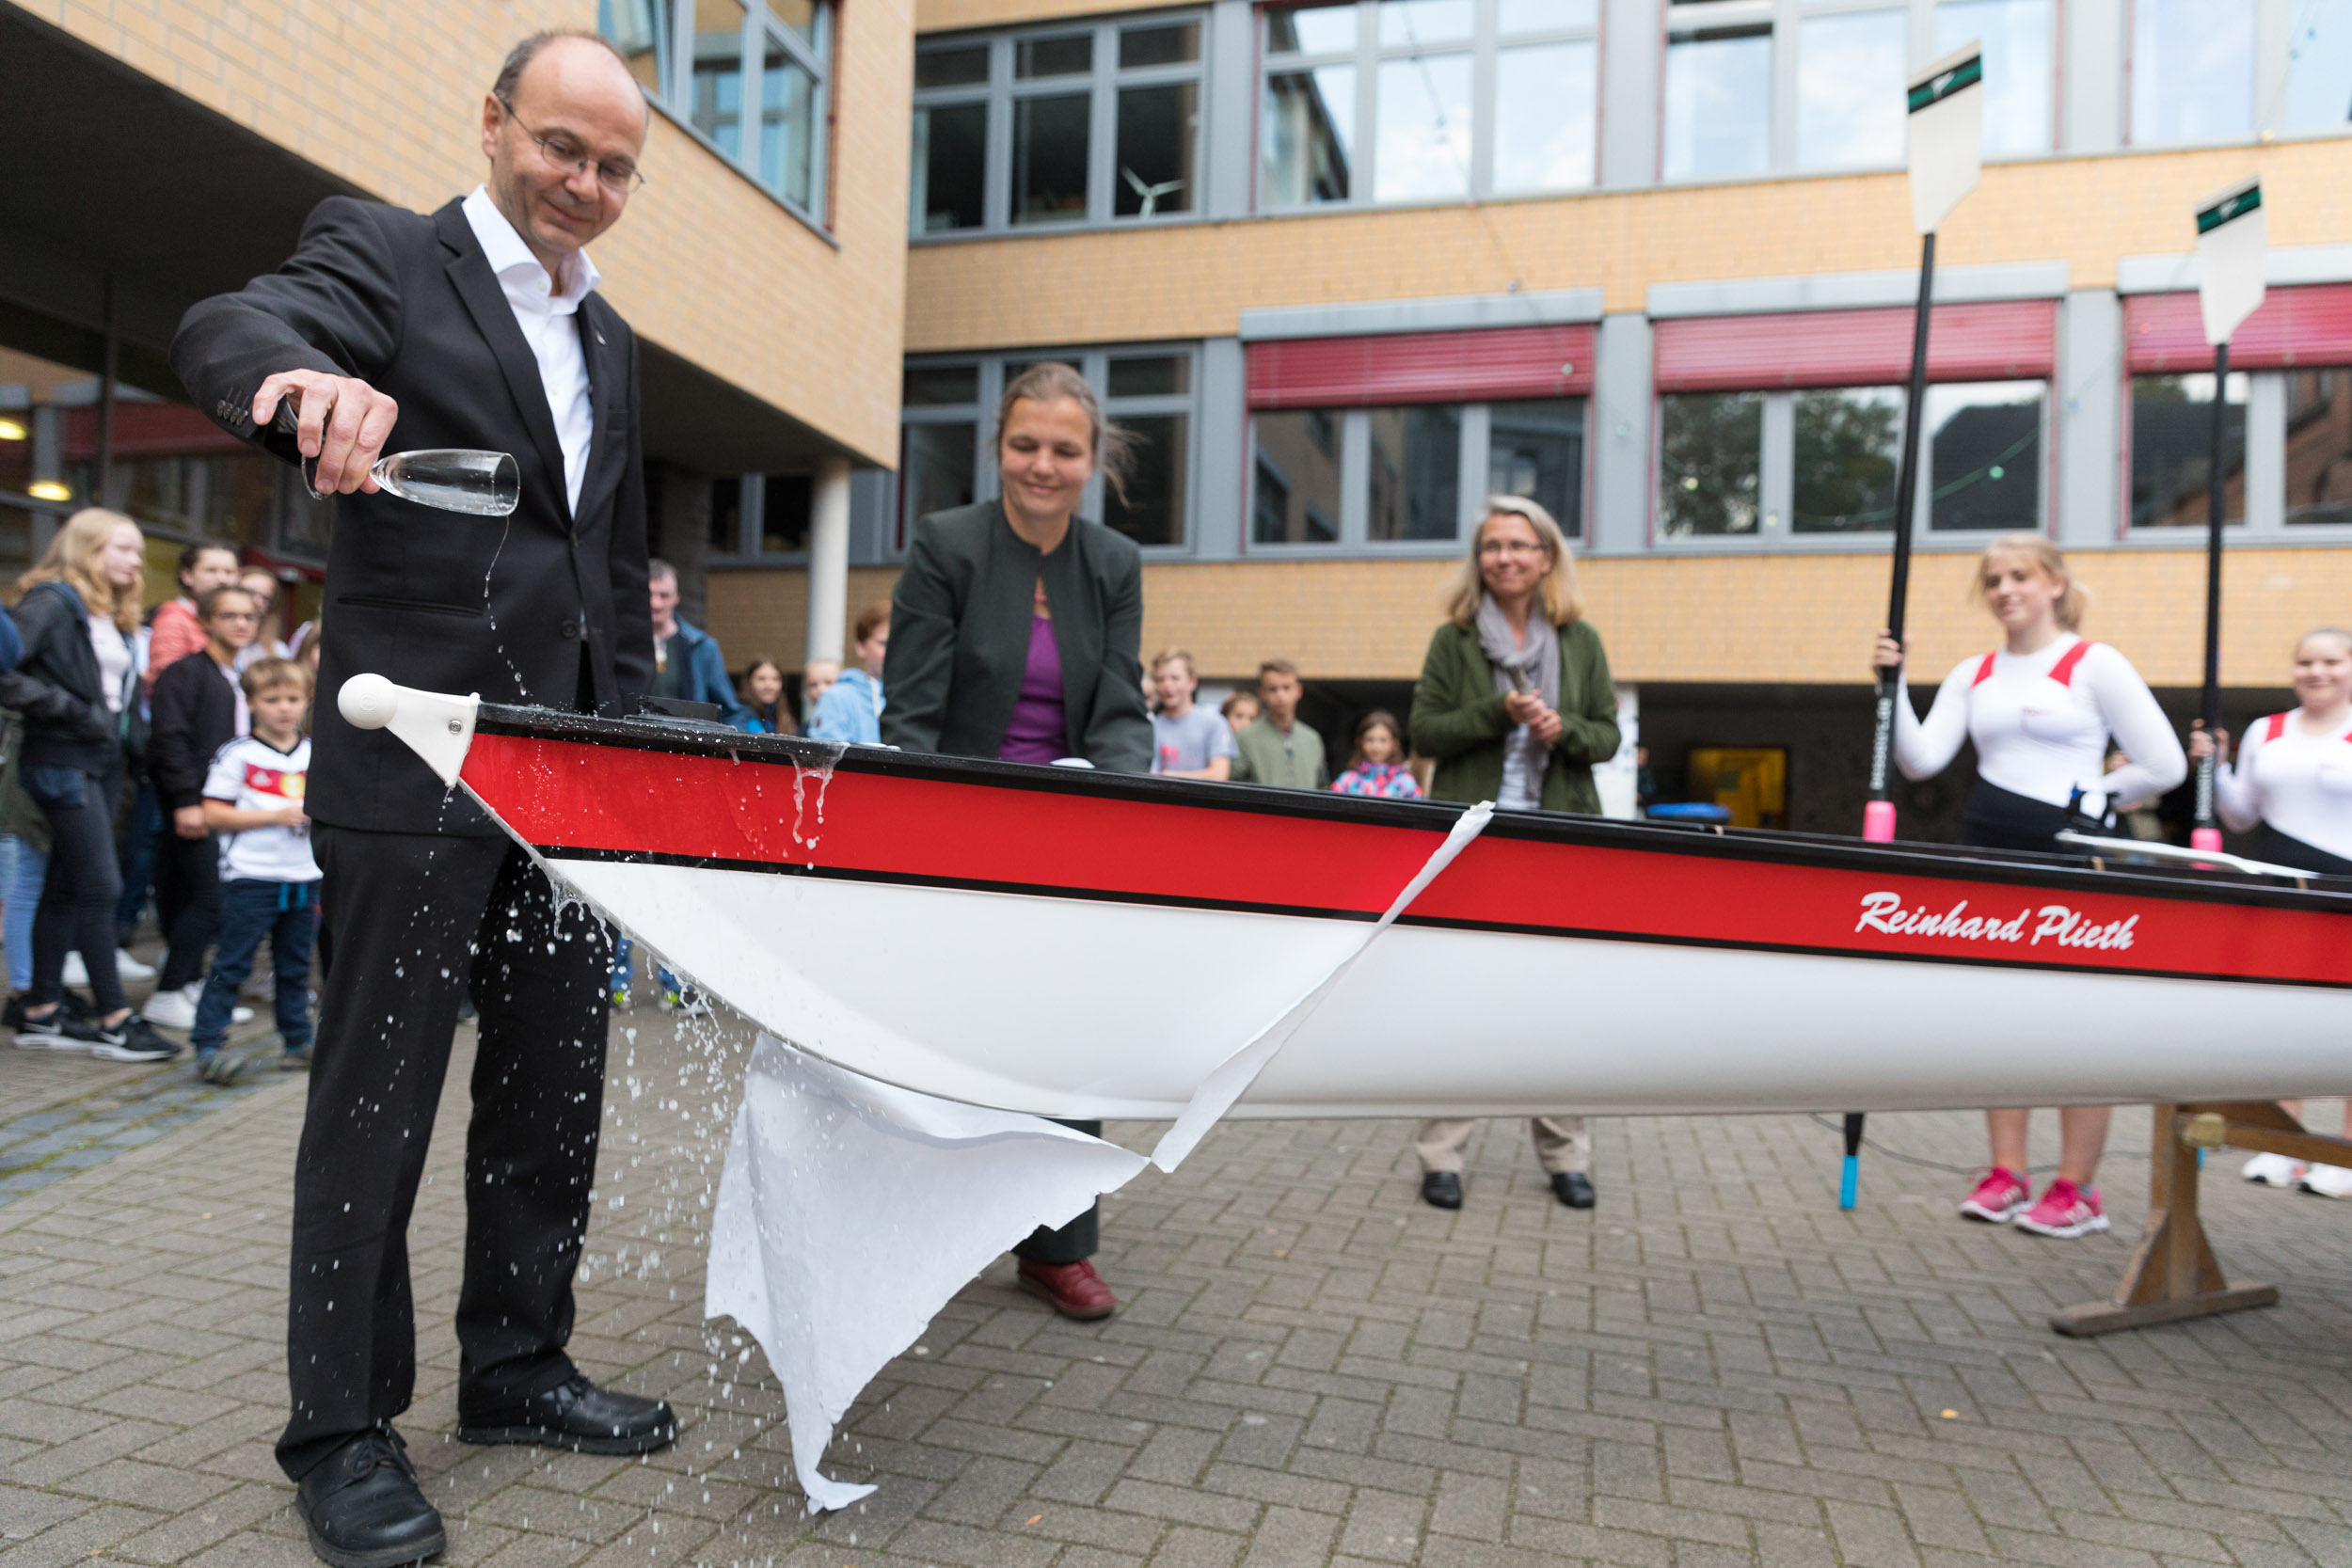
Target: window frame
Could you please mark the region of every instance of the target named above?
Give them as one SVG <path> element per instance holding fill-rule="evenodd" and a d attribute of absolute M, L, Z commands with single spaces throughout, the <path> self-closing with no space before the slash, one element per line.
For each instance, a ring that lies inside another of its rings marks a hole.
<path fill-rule="evenodd" d="M 1804 388 L 1749 388 L 1763 400 L 1758 451 L 1757 527 L 1753 532 L 1675 536 L 1664 532 L 1661 487 L 1664 476 L 1664 403 L 1670 397 L 1714 395 L 1707 391 L 1653 393 L 1646 547 L 1659 553 L 1748 553 L 1757 551 L 1849 553 L 1891 546 L 1895 530 L 1800 531 L 1795 529 L 1795 401 L 1805 393 L 1892 388 L 1900 397 L 1908 391 L 1902 384 L 1879 381 Z M 1930 388 L 2038 383 L 2042 388 L 2040 423 L 2041 460 L 2036 466 L 2036 519 L 2030 531 L 2052 534 L 2059 479 L 2055 390 L 2058 377 L 2021 375 L 1994 378 L 1935 381 Z M 1931 451 L 1923 438 L 1915 482 L 1912 540 L 1915 550 L 1976 550 L 2010 529 L 1937 529 L 1932 526 L 1933 467 Z"/>
<path fill-rule="evenodd" d="M 2328 372 L 2344 379 L 2337 396 L 2352 396 L 2352 356 L 2344 360 L 2230 372 L 2247 377 L 2243 477 L 2244 516 L 2225 525 L 2225 543 L 2273 546 L 2352 544 L 2352 522 L 2295 524 L 2287 521 L 2289 378 L 2305 372 Z M 2191 526 L 2135 526 L 2132 493 L 2137 436 L 2133 382 L 2143 374 L 2210 375 L 2212 370 L 2134 371 L 2123 369 L 2121 393 L 2122 436 L 2117 543 L 2135 547 L 2202 547 L 2206 531 L 2202 518 Z"/>
<path fill-rule="evenodd" d="M 1310 561 L 1346 559 L 1454 559 L 1465 551 L 1468 529 L 1481 519 L 1490 474 L 1492 409 L 1510 403 L 1581 403 L 1583 425 L 1576 486 L 1579 498 L 1578 532 L 1569 536 L 1573 546 L 1585 549 L 1592 513 L 1596 469 L 1593 435 L 1595 393 L 1583 392 L 1542 398 L 1464 401 L 1437 398 L 1419 403 L 1390 400 L 1361 405 L 1299 404 L 1245 410 L 1243 471 L 1245 480 L 1237 550 L 1243 559 Z M 1372 417 L 1375 411 L 1418 406 L 1454 407 L 1461 411 L 1456 488 L 1458 515 L 1453 538 L 1380 540 L 1370 537 Z M 1335 539 L 1326 543 L 1259 542 L 1254 538 L 1259 465 L 1255 421 L 1262 415 L 1327 413 L 1339 420 L 1340 513 Z"/>
<path fill-rule="evenodd" d="M 1024 349 L 907 356 L 901 372 L 930 369 L 975 369 L 977 395 L 972 404 L 901 404 L 901 449 L 908 426 L 923 424 L 972 424 L 976 431 L 972 491 L 975 503 L 996 499 L 1001 492 L 993 439 L 995 409 L 1006 384 L 1006 365 L 1058 361 L 1076 367 L 1101 401 L 1105 415 L 1115 425 L 1124 419 L 1181 415 L 1187 418 L 1180 539 L 1172 544 L 1137 545 L 1147 561 L 1186 559 L 1200 555 L 1204 439 L 1201 421 L 1203 356 L 1200 341 L 1105 344 L 1082 350 Z M 1112 359 L 1177 358 L 1186 362 L 1185 392 L 1109 396 L 1107 370 Z M 891 476 L 885 513 L 889 556 L 898 560 L 911 543 L 914 517 L 908 515 L 903 468 Z M 1105 483 L 1099 471 L 1089 482 L 1076 511 L 1079 517 L 1104 522 Z"/>
<path fill-rule="evenodd" d="M 922 195 L 910 181 L 908 231 L 911 245 L 1200 222 L 1209 214 L 1212 13 L 1207 8 L 1186 8 L 1033 24 L 1017 28 L 922 35 L 916 41 L 916 55 L 988 47 L 989 70 L 983 83 L 914 89 L 910 110 L 986 104 L 982 221 L 974 227 L 928 232 L 920 227 Z M 1195 189 L 1186 212 L 1116 216 L 1118 109 L 1121 88 L 1187 84 L 1197 87 L 1193 157 Z M 1066 221 L 1015 223 L 1012 214 L 1014 107 L 1024 100 L 1071 95 L 1082 82 L 1089 98 L 1088 199 L 1085 214 Z M 1194 60 L 1168 65 L 1121 67 L 1118 48 L 1122 32 L 1186 23 L 1198 26 L 1200 45 Z M 1090 64 L 1087 73 L 1022 79 L 1015 75 L 1020 43 L 1079 36 L 1092 40 Z"/>
<path fill-rule="evenodd" d="M 765 553 L 757 547 L 764 535 L 765 511 L 769 478 L 785 475 L 764 473 L 713 476 L 713 480 L 733 479 L 740 484 L 736 547 L 723 550 L 714 542 L 707 546 L 707 562 L 709 566 L 804 568 L 810 560 L 808 548 L 788 552 Z"/>
<path fill-rule="evenodd" d="M 1682 187 L 1800 177 L 1828 177 L 1902 171 L 1906 160 L 1899 146 L 1891 162 L 1808 166 L 1797 158 L 1802 56 L 1796 42 L 1805 20 L 1898 10 L 1906 16 L 1906 72 L 1936 57 L 1937 14 L 1942 0 L 1659 0 L 1658 129 L 1654 180 L 1659 186 Z M 1769 25 L 1771 101 L 1766 107 L 1769 147 L 1763 167 L 1748 173 L 1667 176 L 1666 80 L 1677 34 L 1688 29 Z M 1987 163 L 2012 163 L 2066 155 L 2062 135 L 2068 71 L 2064 54 L 2066 0 L 2048 0 L 2050 120 L 2043 148 L 2037 151 L 1986 156 Z"/>
<path fill-rule="evenodd" d="M 838 35 L 836 0 L 814 0 L 814 39 L 805 39 L 762 0 L 741 0 L 746 11 L 740 37 L 739 68 L 742 73 L 740 155 L 728 153 L 693 123 L 693 0 L 672 0 L 667 78 L 660 91 L 642 87 L 649 104 L 768 196 L 819 232 L 831 238 L 832 90 Z M 761 143 L 766 135 L 766 57 L 771 41 L 782 46 L 788 59 L 811 76 L 810 196 L 805 207 L 770 185 L 761 177 Z"/>
<path fill-rule="evenodd" d="M 1539 199 L 1600 190 L 1606 117 L 1604 113 L 1606 3 L 1596 0 L 1592 24 L 1511 34 L 1506 43 L 1499 29 L 1500 0 L 1473 0 L 1473 26 L 1468 39 L 1420 45 L 1382 43 L 1378 24 L 1379 0 L 1353 0 L 1358 36 L 1348 51 L 1273 55 L 1269 40 L 1270 15 L 1279 10 L 1342 8 L 1263 3 L 1253 7 L 1254 65 L 1251 82 L 1250 213 L 1260 215 L 1294 216 L 1316 213 L 1457 204 L 1464 200 Z M 1592 47 L 1594 72 L 1591 174 L 1582 185 L 1494 191 L 1498 56 L 1503 50 L 1580 43 Z M 1467 55 L 1470 66 L 1470 154 L 1467 192 L 1457 196 L 1413 196 L 1378 200 L 1368 193 L 1377 187 L 1378 84 L 1382 64 L 1419 55 Z M 1261 135 L 1266 83 L 1278 68 L 1282 74 L 1343 64 L 1354 71 L 1353 150 L 1349 197 L 1343 200 L 1275 206 L 1266 200 Z"/>

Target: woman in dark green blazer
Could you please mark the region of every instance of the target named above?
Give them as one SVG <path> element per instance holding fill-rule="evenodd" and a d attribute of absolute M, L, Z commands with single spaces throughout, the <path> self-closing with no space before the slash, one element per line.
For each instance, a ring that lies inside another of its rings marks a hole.
<path fill-rule="evenodd" d="M 1448 600 L 1449 618 L 1434 634 L 1413 700 L 1409 727 L 1413 750 L 1436 760 L 1431 798 L 1466 802 L 1491 800 L 1503 808 L 1599 813 L 1592 766 L 1614 755 L 1620 743 L 1613 682 L 1600 639 L 1581 615 L 1567 542 L 1545 508 L 1518 497 L 1494 496 Z M 1534 1149 L 1559 1201 L 1578 1210 L 1593 1207 L 1589 1136 L 1581 1117 L 1532 1117 Z M 1461 1207 L 1462 1151 L 1475 1125 L 1466 1117 L 1424 1120 L 1416 1136 L 1424 1200 L 1446 1210 Z"/>
<path fill-rule="evenodd" d="M 1408 727 L 1413 750 L 1436 760 L 1432 799 L 1470 802 L 1491 799 L 1502 807 L 1598 814 L 1600 806 L 1591 767 L 1614 755 L 1620 744 L 1613 687 L 1601 640 L 1581 615 L 1566 541 L 1544 508 L 1518 497 L 1495 497 L 1472 544 L 1472 554 L 1449 596 L 1449 618 L 1433 635 L 1412 705 Z M 1549 657 L 1557 673 L 1547 701 L 1542 666 Z M 1527 691 L 1515 690 L 1512 668 L 1525 674 Z M 1490 653 L 1490 644 L 1508 649 L 1508 661 Z"/>
<path fill-rule="evenodd" d="M 1132 541 L 1074 513 L 1097 467 L 1119 488 L 1135 437 L 1107 424 L 1091 388 L 1071 366 L 1048 362 L 1033 367 L 1006 387 L 997 416 L 1001 499 L 920 518 L 892 601 L 891 635 L 885 657 L 882 740 L 904 750 L 1042 763 L 1076 755 L 1105 770 L 1147 772 L 1153 749 L 1139 661 L 1142 608 L 1140 554 Z M 1089 1263 L 1099 1240 L 1099 1205 L 1058 1229 L 1041 1228 L 1015 1249 L 1019 1286 L 1073 1319 L 1107 1318 L 1119 1303 Z M 1099 1137 L 1099 1120 L 1066 1123 Z"/>

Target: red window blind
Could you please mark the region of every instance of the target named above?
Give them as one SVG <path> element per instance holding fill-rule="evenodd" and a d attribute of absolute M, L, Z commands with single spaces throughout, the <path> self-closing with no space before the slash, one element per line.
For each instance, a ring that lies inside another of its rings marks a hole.
<path fill-rule="evenodd" d="M 1656 325 L 1655 380 L 1661 392 L 1752 390 L 1898 383 L 1908 380 L 1915 312 L 1899 308 L 1662 320 Z M 1947 305 L 1934 309 L 1931 328 L 1929 378 L 1940 382 L 2038 378 L 2054 373 L 2057 304 L 2051 300 Z"/>
<path fill-rule="evenodd" d="M 1249 344 L 1248 358 L 1248 399 L 1252 409 L 1463 402 L 1574 396 L 1590 392 L 1595 330 L 1589 324 L 1341 338 L 1287 340 Z"/>
<path fill-rule="evenodd" d="M 2231 362 L 2233 370 L 2271 370 L 2297 366 L 2352 364 L 2352 285 L 2329 285 L 2269 289 L 2262 306 L 2241 325 L 2231 341 Z M 2128 365 L 2133 372 L 2153 373 L 2210 371 L 2215 354 L 2204 339 L 2199 297 L 2193 291 L 2128 296 L 2123 303 Z"/>

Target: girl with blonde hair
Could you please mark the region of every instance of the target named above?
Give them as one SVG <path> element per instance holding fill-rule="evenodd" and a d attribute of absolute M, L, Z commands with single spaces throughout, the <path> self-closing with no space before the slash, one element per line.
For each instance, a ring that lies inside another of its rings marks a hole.
<path fill-rule="evenodd" d="M 133 637 L 140 619 L 145 541 L 135 522 L 118 513 L 90 507 L 69 517 L 39 562 L 20 579 L 24 594 L 12 612 L 25 649 L 19 666 L 0 676 L 0 705 L 22 710 L 26 721 L 19 780 L 40 809 L 52 833 L 51 858 L 34 928 L 34 974 L 18 1034 L 19 1046 L 77 1051 L 122 1061 L 166 1061 L 178 1050 L 128 1006 L 117 961 L 115 912 L 122 889 L 112 824 L 126 768 L 126 749 L 141 741 Z M 67 953 L 79 950 L 87 971 L 98 1014 L 87 1018 L 63 1006 L 63 973 Z"/>
<path fill-rule="evenodd" d="M 2087 600 L 2055 545 L 2040 534 L 2012 533 L 1994 539 L 1984 551 L 1975 591 L 2005 632 L 2002 647 L 1961 661 L 1944 680 L 1924 721 L 1915 717 L 1900 676 L 1905 652 L 1883 628 L 1875 639 L 1874 667 L 1899 672 L 1895 761 L 1908 779 L 1928 779 L 1951 765 L 1963 742 L 1974 742 L 1979 775 L 1964 810 L 1960 842 L 1997 851 L 2059 851 L 2056 835 L 2074 820 L 2080 802 L 2122 808 L 2160 796 L 2186 778 L 2187 761 L 2170 722 L 2124 655 L 2078 635 Z M 2061 1156 L 2057 1177 L 2036 1202 L 2026 1183 L 2027 1109 L 1987 1112 L 1992 1167 L 1959 1208 L 1963 1218 L 2008 1224 L 2042 1235 L 2068 1239 L 2109 1227 L 2093 1181 L 2112 1113 L 2106 1107 L 2061 1109 Z M 2111 736 L 2130 760 L 2113 772 L 2104 771 Z"/>

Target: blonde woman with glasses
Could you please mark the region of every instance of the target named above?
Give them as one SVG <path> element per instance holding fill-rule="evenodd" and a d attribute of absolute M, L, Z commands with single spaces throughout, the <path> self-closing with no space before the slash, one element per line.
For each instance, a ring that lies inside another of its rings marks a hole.
<path fill-rule="evenodd" d="M 1550 514 L 1531 499 L 1491 496 L 1460 573 L 1446 597 L 1447 619 L 1433 635 L 1407 723 L 1416 751 L 1435 760 L 1431 799 L 1465 802 L 1494 800 L 1501 808 L 1597 814 L 1601 808 L 1591 768 L 1615 754 L 1620 743 L 1613 687 L 1601 640 L 1582 614 L 1568 544 Z M 1537 1157 L 1559 1201 L 1573 1209 L 1593 1207 L 1589 1136 L 1581 1117 L 1538 1117 L 1531 1123 Z M 1448 1210 L 1461 1207 L 1462 1155 L 1474 1123 L 1465 1118 L 1436 1118 L 1423 1122 L 1416 1138 L 1424 1201 Z"/>

